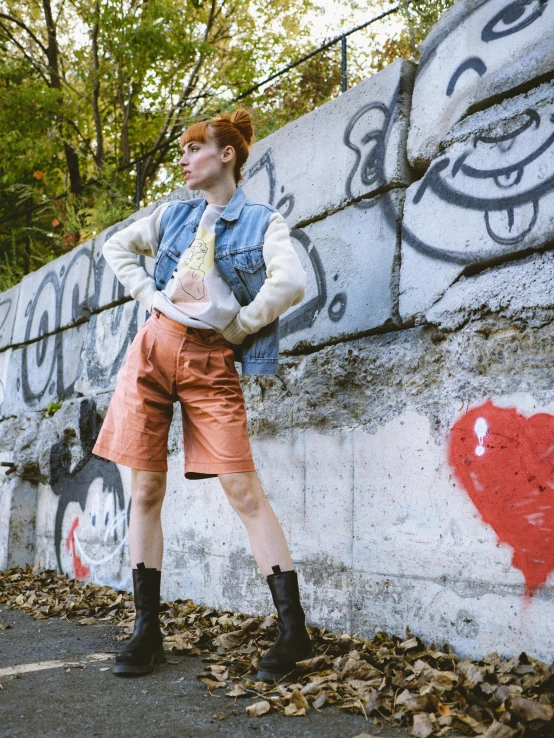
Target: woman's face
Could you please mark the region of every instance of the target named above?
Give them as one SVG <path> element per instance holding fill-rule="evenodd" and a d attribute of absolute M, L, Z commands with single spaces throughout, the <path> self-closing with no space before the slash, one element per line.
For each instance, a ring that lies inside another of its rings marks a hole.
<path fill-rule="evenodd" d="M 234 157 L 234 150 L 230 145 L 221 150 L 213 140 L 208 137 L 206 142 L 191 141 L 185 145 L 179 164 L 182 168 L 185 181 L 188 187 L 193 190 L 202 189 L 209 189 L 224 176 L 227 171 L 231 170 Z"/>

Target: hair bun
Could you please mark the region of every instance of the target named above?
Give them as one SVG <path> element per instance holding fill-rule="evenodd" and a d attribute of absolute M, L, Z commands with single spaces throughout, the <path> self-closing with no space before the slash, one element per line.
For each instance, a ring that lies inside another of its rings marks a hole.
<path fill-rule="evenodd" d="M 250 145 L 253 140 L 254 134 L 253 126 L 251 117 L 249 113 L 244 107 L 233 112 L 230 117 L 230 121 L 236 126 L 246 141 L 247 145 Z"/>

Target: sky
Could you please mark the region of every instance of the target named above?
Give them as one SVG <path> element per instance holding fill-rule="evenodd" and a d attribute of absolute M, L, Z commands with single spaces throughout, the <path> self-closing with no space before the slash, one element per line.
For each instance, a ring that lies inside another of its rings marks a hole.
<path fill-rule="evenodd" d="M 312 13 L 311 18 L 313 25 L 313 36 L 314 40 L 328 39 L 340 34 L 342 30 L 347 30 L 360 24 L 379 14 L 383 10 L 392 7 L 387 3 L 377 0 L 365 3 L 361 2 L 357 3 L 361 8 L 353 9 L 351 4 L 343 1 L 339 2 L 335 0 L 320 0 L 320 4 L 324 9 L 323 15 Z M 392 23 L 395 28 L 400 24 L 394 15 L 385 22 L 377 22 L 375 30 L 387 35 Z M 357 43 L 356 39 L 362 39 L 362 34 L 354 34 L 348 39 L 348 43 Z"/>

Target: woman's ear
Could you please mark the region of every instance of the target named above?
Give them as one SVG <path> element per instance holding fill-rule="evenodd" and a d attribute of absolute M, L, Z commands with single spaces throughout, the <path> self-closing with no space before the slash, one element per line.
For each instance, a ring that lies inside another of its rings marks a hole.
<path fill-rule="evenodd" d="M 235 155 L 235 151 L 233 146 L 229 145 L 224 148 L 223 153 L 222 161 L 227 162 L 232 161 Z"/>

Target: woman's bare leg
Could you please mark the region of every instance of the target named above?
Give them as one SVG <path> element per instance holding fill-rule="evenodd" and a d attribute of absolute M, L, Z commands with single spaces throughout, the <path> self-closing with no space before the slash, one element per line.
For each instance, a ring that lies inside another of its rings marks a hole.
<path fill-rule="evenodd" d="M 282 528 L 265 494 L 256 472 L 244 472 L 240 473 L 224 474 L 217 475 L 231 505 L 240 517 L 246 528 L 253 554 L 264 577 L 273 574 L 272 567 L 277 564 L 283 571 L 290 571 L 294 569 L 289 550 Z"/>
<path fill-rule="evenodd" d="M 129 529 L 129 543 L 132 568 L 136 568 L 138 563 L 143 562 L 146 568 L 154 568 L 161 571 L 163 554 L 163 535 L 161 521 L 161 511 L 166 489 L 167 472 L 154 472 L 131 469 L 131 507 Z"/>

